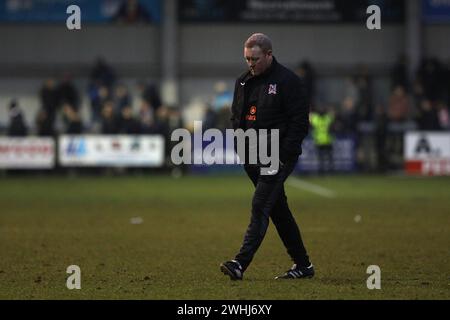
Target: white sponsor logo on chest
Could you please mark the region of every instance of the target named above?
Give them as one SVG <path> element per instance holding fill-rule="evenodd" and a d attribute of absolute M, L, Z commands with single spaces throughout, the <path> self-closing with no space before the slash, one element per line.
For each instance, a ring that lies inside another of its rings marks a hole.
<path fill-rule="evenodd" d="M 277 93 L 277 84 L 269 84 L 268 93 L 270 96 L 271 94 L 276 95 Z"/>

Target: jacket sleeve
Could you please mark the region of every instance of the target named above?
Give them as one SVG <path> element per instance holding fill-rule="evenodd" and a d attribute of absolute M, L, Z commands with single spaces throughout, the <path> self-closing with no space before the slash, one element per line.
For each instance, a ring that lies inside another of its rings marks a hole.
<path fill-rule="evenodd" d="M 283 102 L 287 115 L 287 120 L 286 133 L 280 143 L 280 160 L 283 161 L 296 159 L 302 152 L 301 145 L 304 138 L 308 135 L 309 129 L 309 115 L 310 107 L 307 102 L 304 82 L 299 77 L 292 75 L 285 84 L 285 89 L 283 93 Z"/>

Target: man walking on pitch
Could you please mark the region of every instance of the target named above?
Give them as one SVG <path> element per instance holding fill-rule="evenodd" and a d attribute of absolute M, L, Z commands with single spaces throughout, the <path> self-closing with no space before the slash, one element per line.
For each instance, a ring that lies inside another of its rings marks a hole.
<path fill-rule="evenodd" d="M 314 268 L 310 261 L 303 243 L 298 226 L 288 206 L 284 188 L 284 182 L 292 172 L 296 165 L 298 157 L 301 153 L 301 143 L 308 133 L 309 125 L 309 109 L 305 97 L 304 86 L 301 80 L 295 73 L 278 63 L 272 53 L 272 42 L 265 34 L 257 33 L 249 37 L 244 46 L 244 56 L 249 69 L 236 80 L 232 109 L 232 121 L 234 130 L 239 128 L 245 131 L 251 129 L 279 129 L 279 156 L 280 164 L 278 170 L 273 174 L 262 175 L 259 165 L 244 163 L 244 168 L 255 187 L 252 203 L 251 219 L 239 252 L 233 260 L 222 263 L 220 267 L 221 271 L 233 280 L 242 280 L 243 274 L 251 262 L 265 235 L 271 218 L 285 247 L 294 264 L 291 269 L 275 279 L 311 278 L 314 274 Z"/>

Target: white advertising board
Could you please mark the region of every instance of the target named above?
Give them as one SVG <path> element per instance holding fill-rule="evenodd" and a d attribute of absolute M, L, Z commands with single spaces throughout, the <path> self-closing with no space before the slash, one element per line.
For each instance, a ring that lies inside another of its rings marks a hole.
<path fill-rule="evenodd" d="M 53 138 L 25 137 L 0 137 L 0 168 L 5 169 L 50 169 L 55 167 L 55 144 Z"/>
<path fill-rule="evenodd" d="M 446 132 L 409 132 L 405 134 L 404 143 L 404 147 L 405 169 L 407 173 L 425 175 L 450 175 L 450 133 Z"/>
<path fill-rule="evenodd" d="M 164 163 L 164 140 L 163 136 L 157 135 L 63 135 L 59 137 L 59 161 L 62 166 L 117 167 L 161 167 Z"/>

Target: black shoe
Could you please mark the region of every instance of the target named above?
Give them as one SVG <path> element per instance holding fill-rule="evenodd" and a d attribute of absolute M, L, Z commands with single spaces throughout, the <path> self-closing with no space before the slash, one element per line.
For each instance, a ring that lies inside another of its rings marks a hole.
<path fill-rule="evenodd" d="M 284 274 L 275 278 L 276 279 L 292 279 L 307 278 L 311 278 L 315 275 L 314 267 L 311 263 L 310 266 L 306 267 L 298 267 L 295 263 L 290 270 L 289 270 Z"/>
<path fill-rule="evenodd" d="M 242 280 L 243 276 L 243 273 L 242 268 L 238 261 L 234 260 L 230 260 L 232 261 L 227 261 L 223 263 L 220 265 L 220 269 L 224 274 L 229 276 L 231 280 Z"/>

